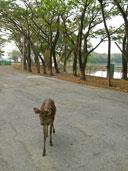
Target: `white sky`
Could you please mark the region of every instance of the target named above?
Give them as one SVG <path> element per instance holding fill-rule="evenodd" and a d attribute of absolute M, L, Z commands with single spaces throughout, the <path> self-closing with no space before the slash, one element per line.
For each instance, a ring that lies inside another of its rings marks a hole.
<path fill-rule="evenodd" d="M 100 53 L 108 53 L 108 43 L 106 42 L 104 43 L 102 43 L 95 51 L 95 52 Z M 113 41 L 111 44 L 111 53 L 120 53 L 120 51 L 117 47 Z"/>
<path fill-rule="evenodd" d="M 111 20 L 107 22 L 108 27 L 109 26 L 112 26 L 118 28 L 120 25 L 124 23 L 123 20 L 124 19 L 120 16 L 121 17 L 115 17 Z M 108 51 L 108 42 L 103 42 L 95 51 L 95 52 L 100 53 L 107 53 Z M 117 47 L 113 41 L 111 43 L 111 53 L 120 53 L 120 51 L 118 47 Z M 93 44 L 95 44 L 97 40 L 93 40 L 92 43 Z"/>
<path fill-rule="evenodd" d="M 10 52 L 15 49 L 17 49 L 17 48 L 13 42 L 11 43 L 6 43 L 5 47 L 2 49 L 5 51 L 4 56 L 3 58 L 7 59 L 8 57 L 8 52 Z"/>

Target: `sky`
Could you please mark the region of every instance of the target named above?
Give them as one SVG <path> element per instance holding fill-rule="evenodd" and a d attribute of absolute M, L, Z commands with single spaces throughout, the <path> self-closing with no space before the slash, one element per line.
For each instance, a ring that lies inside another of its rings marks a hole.
<path fill-rule="evenodd" d="M 17 49 L 16 45 L 12 42 L 13 43 L 6 43 L 5 47 L 2 49 L 5 51 L 4 56 L 3 58 L 6 59 L 8 59 L 8 53 L 15 49 Z"/>
<path fill-rule="evenodd" d="M 121 24 L 125 23 L 123 22 L 123 18 L 120 16 L 116 17 L 112 17 L 114 18 L 107 22 L 108 27 L 109 26 L 112 26 L 118 28 Z M 108 42 L 103 43 L 105 42 L 103 42 L 95 51 L 95 52 L 100 53 L 107 53 L 108 51 Z M 114 44 L 116 43 L 112 41 L 111 44 L 111 53 L 120 53 L 120 52 L 119 48 Z M 94 43 L 98 40 L 94 40 L 93 39 L 92 44 L 96 44 Z"/>

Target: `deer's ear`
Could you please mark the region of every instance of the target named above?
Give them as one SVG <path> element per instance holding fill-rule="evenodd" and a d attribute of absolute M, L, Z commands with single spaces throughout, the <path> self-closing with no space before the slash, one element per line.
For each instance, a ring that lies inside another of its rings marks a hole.
<path fill-rule="evenodd" d="M 41 111 L 37 108 L 33 108 L 33 109 L 35 113 L 35 114 L 39 114 L 40 112 Z"/>

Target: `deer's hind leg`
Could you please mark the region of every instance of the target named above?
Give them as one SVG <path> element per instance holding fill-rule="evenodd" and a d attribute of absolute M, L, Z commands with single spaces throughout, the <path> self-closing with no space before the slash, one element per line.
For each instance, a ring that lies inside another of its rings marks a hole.
<path fill-rule="evenodd" d="M 46 127 L 46 137 L 48 137 L 48 124 Z"/>

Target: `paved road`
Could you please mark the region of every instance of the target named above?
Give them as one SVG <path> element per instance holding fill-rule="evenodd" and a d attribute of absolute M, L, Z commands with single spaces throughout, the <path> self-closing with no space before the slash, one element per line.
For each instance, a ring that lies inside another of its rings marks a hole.
<path fill-rule="evenodd" d="M 86 86 L 59 80 L 53 78 L 49 78 L 18 72 L 12 69 L 8 70 L 0 66 L 0 171 L 128 171 L 128 94 L 104 89 Z M 53 98 L 57 107 L 57 113 L 55 123 L 56 133 L 53 138 L 54 147 L 50 147 L 48 142 L 49 138 L 47 140 L 47 153 L 46 157 L 42 157 L 42 145 L 43 143 L 42 128 L 39 123 L 39 117 L 33 113 L 33 107 L 40 107 L 41 103 L 47 97 Z"/>

